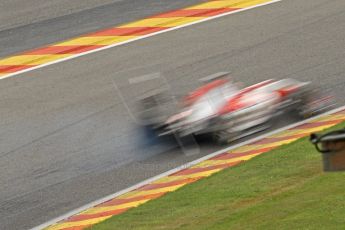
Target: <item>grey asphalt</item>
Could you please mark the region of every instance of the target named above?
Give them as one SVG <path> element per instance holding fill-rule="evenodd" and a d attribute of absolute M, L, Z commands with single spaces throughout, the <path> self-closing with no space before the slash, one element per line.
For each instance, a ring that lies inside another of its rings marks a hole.
<path fill-rule="evenodd" d="M 168 0 L 75 0 L 67 0 L 0 0 L 0 58 L 45 45 L 54 43 L 76 36 L 121 24 L 146 17 L 155 14 L 171 10 L 179 9 L 197 3 L 205 1 L 203 0 L 176 0 L 172 1 Z"/>
<path fill-rule="evenodd" d="M 203 144 L 200 153 L 189 156 L 176 149 L 171 149 L 169 145 L 151 143 L 138 128 L 125 107 L 113 82 L 117 85 L 126 101 L 132 99 L 138 92 L 135 86 L 127 84 L 129 78 L 159 71 L 167 79 L 173 91 L 179 94 L 195 86 L 198 78 L 220 71 L 230 70 L 235 80 L 241 81 L 246 85 L 270 78 L 295 78 L 305 81 L 312 81 L 316 87 L 331 88 L 335 94 L 340 105 L 345 104 L 344 90 L 345 82 L 345 51 L 345 2 L 341 0 L 285 0 L 278 3 L 244 12 L 163 34 L 26 73 L 0 82 L 0 217 L 1 229 L 23 229 L 33 227 L 92 201 L 125 188 L 147 178 L 214 151 L 218 148 L 210 144 Z M 292 122 L 292 118 L 282 117 L 276 127 Z"/>

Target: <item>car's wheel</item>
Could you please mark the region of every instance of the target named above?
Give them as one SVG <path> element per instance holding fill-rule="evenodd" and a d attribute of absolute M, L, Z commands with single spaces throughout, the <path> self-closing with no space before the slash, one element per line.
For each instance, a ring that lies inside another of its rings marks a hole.
<path fill-rule="evenodd" d="M 222 131 L 218 131 L 214 133 L 213 134 L 213 140 L 216 144 L 221 145 L 225 145 L 231 142 L 232 136 L 234 136 L 225 130 Z"/>

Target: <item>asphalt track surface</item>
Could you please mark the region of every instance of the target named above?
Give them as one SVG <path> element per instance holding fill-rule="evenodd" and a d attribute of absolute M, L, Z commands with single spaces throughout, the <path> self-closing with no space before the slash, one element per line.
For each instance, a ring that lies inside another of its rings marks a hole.
<path fill-rule="evenodd" d="M 331 88 L 337 97 L 339 104 L 345 104 L 344 90 L 345 82 L 345 39 L 345 2 L 341 0 L 284 0 L 278 3 L 232 15 L 113 48 L 2 80 L 0 84 L 0 185 L 0 217 L 1 229 L 22 229 L 33 227 L 89 202 L 125 188 L 138 182 L 214 151 L 217 147 L 203 143 L 200 153 L 189 156 L 176 149 L 170 149 L 168 145 L 150 143 L 130 117 L 113 84 L 114 81 L 121 88 L 125 98 L 131 98 L 136 92 L 132 85 L 126 85 L 126 81 L 130 78 L 159 71 L 168 80 L 173 90 L 180 93 L 194 87 L 198 78 L 224 70 L 230 70 L 236 80 L 242 81 L 246 85 L 270 78 L 283 78 L 290 77 L 314 82 L 316 87 Z M 275 127 L 279 127 L 294 120 L 284 116 Z"/>
<path fill-rule="evenodd" d="M 179 9 L 196 3 L 203 2 L 203 0 L 176 0 L 172 1 L 168 0 L 75 0 L 67 0 L 0 0 L 0 57 L 10 55 L 22 51 L 61 41 L 72 37 L 117 25 L 139 19 L 170 10 Z"/>

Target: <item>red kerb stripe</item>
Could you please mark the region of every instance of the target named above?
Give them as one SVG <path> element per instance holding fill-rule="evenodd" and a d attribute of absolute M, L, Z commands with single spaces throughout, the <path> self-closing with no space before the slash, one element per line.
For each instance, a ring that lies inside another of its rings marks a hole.
<path fill-rule="evenodd" d="M 35 50 L 26 52 L 25 54 L 28 55 L 35 55 L 54 54 L 76 54 L 85 52 L 99 48 L 103 47 L 104 46 L 96 45 L 84 45 L 82 46 L 52 46 L 40 48 Z"/>
<path fill-rule="evenodd" d="M 266 138 L 259 141 L 252 143 L 256 145 L 269 144 L 282 141 L 292 139 L 305 137 L 306 136 L 310 134 L 301 133 L 303 134 L 298 134 L 284 137 L 270 138 Z"/>
<path fill-rule="evenodd" d="M 268 147 L 270 148 L 265 148 L 253 150 L 239 153 L 230 153 L 232 152 L 222 154 L 213 158 L 210 159 L 212 160 L 223 160 L 232 159 L 240 157 L 248 156 L 261 153 L 267 152 L 275 148 L 276 147 Z"/>
<path fill-rule="evenodd" d="M 20 71 L 26 69 L 33 67 L 35 66 L 31 65 L 0 65 L 0 73 L 11 73 Z"/>
<path fill-rule="evenodd" d="M 142 200 L 153 199 L 157 198 L 165 194 L 165 192 L 160 192 L 162 193 L 150 194 L 151 195 L 137 196 L 132 198 L 114 199 L 99 205 L 96 207 L 102 207 L 118 205 L 126 203 L 128 203 Z"/>
<path fill-rule="evenodd" d="M 177 10 L 152 16 L 149 18 L 159 18 L 178 17 L 205 17 L 218 15 L 224 13 L 234 11 L 239 9 L 237 8 L 219 8 L 217 9 L 187 9 Z"/>
<path fill-rule="evenodd" d="M 97 36 L 135 36 L 144 35 L 156 32 L 167 29 L 166 27 L 129 27 L 127 28 L 112 28 L 100 31 L 86 35 L 87 36 L 92 36 L 90 37 Z"/>
<path fill-rule="evenodd" d="M 216 169 L 222 169 L 227 168 L 238 164 L 242 161 L 236 161 L 238 162 L 233 162 L 229 163 L 216 165 L 207 167 L 197 168 L 192 168 L 186 169 L 176 173 L 172 174 L 174 176 L 186 175 L 193 174 L 201 172 L 210 171 Z"/>
<path fill-rule="evenodd" d="M 200 177 L 196 177 L 198 178 L 189 178 L 181 180 L 174 181 L 165 183 L 149 184 L 142 187 L 136 190 L 143 191 L 157 189 L 167 187 L 178 185 L 182 184 L 191 183 L 200 179 L 202 178 Z"/>
<path fill-rule="evenodd" d="M 128 210 L 128 208 L 124 209 L 121 209 L 109 211 L 99 213 L 95 214 L 82 214 L 70 217 L 70 218 L 65 221 L 67 222 L 73 222 L 77 221 L 90 220 L 90 219 L 103 217 L 110 216 L 118 215 Z"/>

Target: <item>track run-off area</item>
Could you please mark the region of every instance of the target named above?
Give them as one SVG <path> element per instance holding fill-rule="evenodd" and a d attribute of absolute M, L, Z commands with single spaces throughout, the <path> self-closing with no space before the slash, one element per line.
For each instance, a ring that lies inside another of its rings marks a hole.
<path fill-rule="evenodd" d="M 157 176 L 139 184 L 92 203 L 70 213 L 39 226 L 35 229 L 57 230 L 78 229 L 84 229 L 106 220 L 116 215 L 120 215 L 130 209 L 146 203 L 147 202 L 163 196 L 169 192 L 172 192 L 182 187 L 212 175 L 223 170 L 236 165 L 277 148 L 283 145 L 291 143 L 303 137 L 309 136 L 312 133 L 319 132 L 323 130 L 345 121 L 345 106 L 327 114 L 298 123 L 267 134 L 233 147 L 216 152 L 197 160 Z"/>
<path fill-rule="evenodd" d="M 113 85 L 114 81 L 123 86 L 122 91 L 134 93 L 130 86 L 122 85 L 127 79 L 160 71 L 179 95 L 198 85 L 197 79 L 221 71 L 231 71 L 234 79 L 247 85 L 271 78 L 281 79 L 289 77 L 312 82 L 316 87 L 331 88 L 340 106 L 345 103 L 343 91 L 345 82 L 344 49 L 345 2 L 340 0 L 331 1 L 323 0 L 284 0 L 275 3 L 244 11 L 240 9 L 252 6 L 225 7 L 230 1 L 212 1 L 201 4 L 220 4 L 209 10 L 193 8 L 186 10 L 175 10 L 171 13 L 151 12 L 156 15 L 153 20 L 149 15 L 143 15 L 146 25 L 129 23 L 132 18 L 110 26 L 96 23 L 106 8 L 98 8 L 87 20 L 94 23 L 91 28 L 78 35 L 71 32 L 79 27 L 74 22 L 84 17 L 82 13 L 73 16 L 49 20 L 39 24 L 43 34 L 49 37 L 48 28 L 56 26 L 56 21 L 62 20 L 65 26 L 72 25 L 60 33 L 71 35 L 65 43 L 39 37 L 40 44 L 35 47 L 28 45 L 22 46 L 29 50 L 6 51 L 6 54 L 21 53 L 9 58 L 3 57 L 0 62 L 2 72 L 0 106 L 0 215 L 1 229 L 25 229 L 32 228 L 96 200 L 127 188 L 144 180 L 205 156 L 221 149 L 211 144 L 201 144 L 200 154 L 184 155 L 179 149 L 157 143 L 146 143 L 135 122 L 129 117 L 126 109 Z M 295 122 L 293 117 L 284 116 L 273 126 L 271 131 Z M 10 42 L 0 44 L 5 50 L 13 44 L 21 43 L 12 38 Z M 128 35 L 137 41 L 128 43 L 117 38 Z M 25 30 L 25 27 L 13 28 L 11 34 Z M 192 20 L 198 13 L 202 16 L 196 20 L 204 23 L 196 23 Z M 187 28 L 177 22 L 195 23 Z M 211 20 L 205 20 L 215 15 L 228 14 Z M 236 1 L 260 4 L 265 1 Z M 159 23 L 167 23 L 162 30 Z M 148 26 L 157 29 L 146 31 Z M 132 29 L 144 26 L 144 30 Z M 225 8 L 224 12 L 214 9 Z M 148 32 L 157 33 L 154 37 Z"/>

